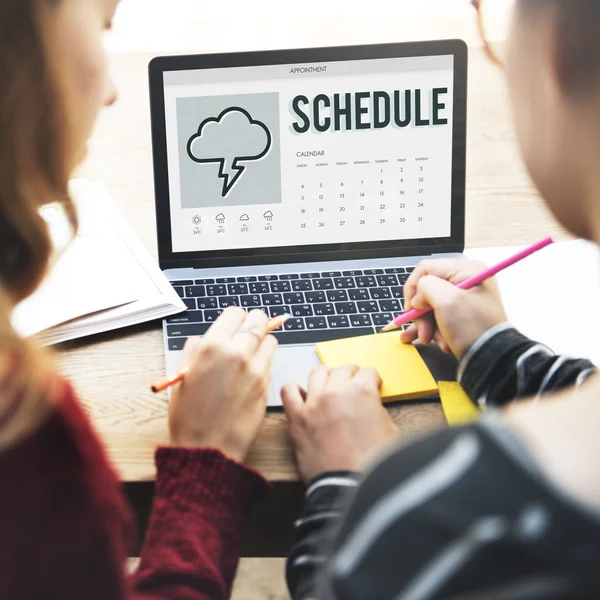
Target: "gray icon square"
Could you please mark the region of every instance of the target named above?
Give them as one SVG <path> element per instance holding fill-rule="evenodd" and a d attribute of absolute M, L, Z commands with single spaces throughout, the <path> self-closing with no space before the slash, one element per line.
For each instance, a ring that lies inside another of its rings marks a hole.
<path fill-rule="evenodd" d="M 281 204 L 281 185 L 279 99 L 279 93 L 254 94 L 177 98 L 177 117 L 182 208 L 214 208 L 262 204 Z"/>

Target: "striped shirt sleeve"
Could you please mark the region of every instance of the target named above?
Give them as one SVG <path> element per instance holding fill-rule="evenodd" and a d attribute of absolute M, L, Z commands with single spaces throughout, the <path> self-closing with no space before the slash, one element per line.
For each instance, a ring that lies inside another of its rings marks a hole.
<path fill-rule="evenodd" d="M 312 547 L 316 560 L 311 573 L 288 563 L 288 579 L 293 600 L 414 600 L 459 599 L 467 600 L 600 598 L 600 577 L 597 572 L 597 557 L 600 552 L 600 515 L 561 495 L 543 475 L 525 448 L 503 425 L 478 423 L 465 428 L 453 428 L 396 450 L 384 458 L 349 495 L 350 504 L 344 514 Z"/>
<path fill-rule="evenodd" d="M 588 360 L 555 355 L 548 347 L 531 340 L 519 332 L 513 327 L 506 323 L 491 329 L 480 337 L 470 348 L 460 362 L 458 370 L 458 379 L 471 399 L 481 406 L 501 406 L 515 399 L 530 397 L 538 399 L 546 392 L 559 390 L 571 386 L 580 386 L 595 370 L 595 366 Z"/>
<path fill-rule="evenodd" d="M 503 429 L 484 425 L 493 418 L 494 410 L 488 419 L 469 428 L 449 430 L 396 451 L 382 461 L 363 481 L 357 473 L 326 473 L 315 480 L 307 490 L 304 512 L 296 524 L 297 539 L 287 563 L 287 581 L 293 600 L 324 600 L 364 598 L 424 599 L 429 598 L 531 598 L 600 597 L 600 580 L 590 572 L 591 595 L 571 579 L 572 573 L 590 565 L 569 564 L 572 554 L 565 556 L 559 534 L 542 553 L 532 556 L 530 543 L 539 543 L 552 518 L 554 537 L 559 532 L 573 540 L 573 527 L 582 532 L 581 547 L 599 553 L 600 545 L 586 534 L 585 516 L 564 506 L 547 485 L 540 484 L 532 461 L 514 459 L 528 454 L 511 435 L 487 435 Z M 523 397 L 540 397 L 544 392 L 582 384 L 596 369 L 590 361 L 558 356 L 547 348 L 528 339 L 507 323 L 489 330 L 474 343 L 459 364 L 458 379 L 473 400 L 493 408 Z M 589 531 L 600 532 L 600 520 Z M 498 569 L 498 555 L 506 559 Z M 568 565 L 568 569 L 556 569 L 556 564 Z M 539 575 L 540 564 L 549 570 Z"/>

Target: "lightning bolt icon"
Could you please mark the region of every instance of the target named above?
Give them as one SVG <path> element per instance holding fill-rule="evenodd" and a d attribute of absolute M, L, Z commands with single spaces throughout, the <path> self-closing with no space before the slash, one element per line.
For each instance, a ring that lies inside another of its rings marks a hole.
<path fill-rule="evenodd" d="M 219 178 L 223 179 L 223 183 L 222 198 L 226 197 L 236 183 L 245 171 L 246 167 L 238 164 L 236 159 L 234 159 L 230 166 L 228 159 L 221 159 L 218 176 Z"/>

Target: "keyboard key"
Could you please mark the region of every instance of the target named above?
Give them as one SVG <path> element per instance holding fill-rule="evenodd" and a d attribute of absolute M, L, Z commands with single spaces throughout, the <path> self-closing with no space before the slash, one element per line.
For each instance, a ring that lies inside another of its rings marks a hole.
<path fill-rule="evenodd" d="M 204 319 L 202 311 L 197 310 L 195 311 L 188 311 L 179 314 L 172 317 L 167 318 L 167 324 L 186 323 L 191 323 L 204 322 Z"/>
<path fill-rule="evenodd" d="M 403 287 L 393 287 L 392 286 L 391 291 L 393 298 L 403 299 L 404 296 L 403 291 Z"/>
<path fill-rule="evenodd" d="M 220 296 L 219 299 L 219 308 L 226 308 L 230 306 L 240 306 L 240 301 L 238 296 Z"/>
<path fill-rule="evenodd" d="M 237 277 L 237 282 L 242 283 L 246 283 L 255 282 L 257 281 L 257 277 L 253 276 L 239 276 L 241 277 Z"/>
<path fill-rule="evenodd" d="M 201 297 L 206 295 L 206 290 L 205 286 L 189 286 L 185 288 L 185 296 L 188 297 Z"/>
<path fill-rule="evenodd" d="M 180 298 L 184 298 L 185 296 L 184 288 L 182 287 L 175 287 L 173 288 L 179 296 Z"/>
<path fill-rule="evenodd" d="M 270 283 L 270 290 L 275 293 L 290 292 L 291 290 L 291 284 L 287 281 L 276 281 Z"/>
<path fill-rule="evenodd" d="M 278 280 L 278 275 L 264 275 L 258 277 L 258 281 L 273 281 Z"/>
<path fill-rule="evenodd" d="M 352 289 L 348 291 L 349 299 L 354 301 L 359 300 L 369 300 L 370 298 L 369 291 L 366 289 Z"/>
<path fill-rule="evenodd" d="M 269 308 L 269 313 L 271 318 L 272 318 L 286 314 L 290 314 L 290 308 L 287 306 L 272 306 L 270 307 Z"/>
<path fill-rule="evenodd" d="M 323 304 L 317 304 L 313 305 L 313 310 L 314 308 L 315 315 L 319 316 L 324 315 L 331 315 L 335 314 L 334 304 L 329 303 Z"/>
<path fill-rule="evenodd" d="M 176 281 L 172 281 L 171 284 L 173 286 L 177 286 L 182 287 L 194 285 L 194 281 L 190 280 L 178 280 Z"/>
<path fill-rule="evenodd" d="M 328 302 L 339 302 L 348 301 L 348 292 L 345 290 L 335 290 L 326 292 Z"/>
<path fill-rule="evenodd" d="M 371 298 L 374 300 L 378 300 L 387 299 L 391 298 L 391 291 L 387 288 L 372 288 L 370 290 Z"/>
<path fill-rule="evenodd" d="M 204 316 L 205 322 L 211 323 L 217 320 L 218 317 L 222 314 L 223 310 L 219 309 L 215 310 L 208 310 L 204 311 Z"/>
<path fill-rule="evenodd" d="M 292 315 L 295 317 L 305 317 L 313 315 L 313 310 L 311 305 L 294 305 L 291 307 Z"/>
<path fill-rule="evenodd" d="M 197 285 L 210 285 L 215 283 L 215 280 L 213 279 L 198 279 L 193 282 Z"/>
<path fill-rule="evenodd" d="M 306 319 L 306 325 L 308 329 L 327 329 L 327 324 L 326 317 L 314 317 Z"/>
<path fill-rule="evenodd" d="M 380 275 L 384 273 L 383 269 L 366 269 L 368 270 L 364 270 L 364 274 L 367 275 Z"/>
<path fill-rule="evenodd" d="M 352 276 L 352 277 L 364 275 L 362 270 L 351 270 L 349 271 L 343 271 L 342 274 L 344 276 Z"/>
<path fill-rule="evenodd" d="M 398 278 L 400 285 L 404 285 L 408 279 L 410 275 L 408 274 L 400 274 L 402 275 L 398 275 Z"/>
<path fill-rule="evenodd" d="M 249 290 L 250 294 L 256 294 L 267 293 L 270 291 L 268 282 L 259 282 L 257 283 L 250 283 L 249 288 Z"/>
<path fill-rule="evenodd" d="M 304 319 L 300 318 L 289 318 L 284 325 L 284 329 L 287 331 L 295 331 L 304 330 L 305 326 Z"/>
<path fill-rule="evenodd" d="M 370 301 L 366 302 L 358 302 L 357 305 L 359 313 L 375 313 L 379 312 L 379 308 L 376 301 Z"/>
<path fill-rule="evenodd" d="M 365 327 L 372 326 L 371 318 L 369 314 L 355 314 L 350 316 L 350 322 L 352 327 Z"/>
<path fill-rule="evenodd" d="M 358 288 L 372 287 L 376 287 L 377 283 L 375 277 L 371 276 L 362 276 L 356 278 L 356 284 Z"/>
<path fill-rule="evenodd" d="M 389 324 L 393 320 L 394 316 L 390 313 L 380 313 L 371 315 L 373 322 L 375 326 L 385 326 Z"/>
<path fill-rule="evenodd" d="M 319 278 L 322 276 L 318 273 L 302 273 L 304 274 L 300 274 L 300 278 L 303 279 L 314 279 Z"/>
<path fill-rule="evenodd" d="M 196 299 L 192 298 L 184 298 L 183 301 L 188 309 L 189 310 L 195 310 L 197 307 L 196 303 Z"/>
<path fill-rule="evenodd" d="M 293 281 L 292 284 L 292 290 L 295 291 L 309 291 L 313 289 L 312 284 L 310 280 L 299 280 L 297 281 Z"/>
<path fill-rule="evenodd" d="M 306 302 L 313 304 L 316 303 L 326 302 L 326 297 L 325 292 L 321 291 L 314 291 L 310 292 L 305 293 Z"/>
<path fill-rule="evenodd" d="M 337 315 L 333 316 L 327 317 L 328 324 L 331 329 L 343 328 L 350 327 L 350 322 L 347 316 L 343 315 Z"/>
<path fill-rule="evenodd" d="M 224 284 L 233 283 L 237 280 L 236 279 L 235 277 L 226 277 L 224 278 L 217 278 L 216 281 L 217 284 Z"/>
<path fill-rule="evenodd" d="M 305 304 L 304 294 L 300 292 L 294 292 L 292 293 L 285 293 L 283 296 L 285 304 Z"/>
<path fill-rule="evenodd" d="M 398 267 L 394 268 L 386 268 L 385 271 L 386 274 L 397 274 L 406 273 L 406 269 L 402 267 Z"/>
<path fill-rule="evenodd" d="M 206 288 L 206 294 L 198 294 L 200 297 L 205 295 L 210 296 L 224 296 L 226 293 L 226 285 L 207 285 Z"/>
<path fill-rule="evenodd" d="M 343 277 L 341 278 L 334 278 L 334 284 L 336 289 L 342 289 L 355 288 L 356 286 L 354 278 L 350 277 Z"/>
<path fill-rule="evenodd" d="M 391 274 L 393 275 L 385 275 L 377 276 L 377 281 L 379 286 L 383 287 L 388 286 L 393 286 L 398 285 L 398 280 L 396 276 L 396 275 Z"/>
<path fill-rule="evenodd" d="M 260 295 L 243 295 L 240 299 L 241 306 L 245 308 L 252 307 L 258 307 L 262 305 L 262 300 Z"/>
<path fill-rule="evenodd" d="M 282 280 L 297 280 L 299 279 L 299 275 L 297 274 L 282 274 L 284 275 L 279 275 L 279 279 Z"/>
<path fill-rule="evenodd" d="M 264 306 L 268 306 L 283 305 L 283 298 L 281 294 L 264 294 L 262 297 L 262 302 Z"/>
<path fill-rule="evenodd" d="M 408 273 L 412 273 L 414 271 L 415 267 L 406 267 L 406 272 Z"/>
<path fill-rule="evenodd" d="M 278 331 L 273 333 L 281 345 L 304 344 L 312 344 L 327 341 L 373 334 L 374 330 L 373 327 L 366 328 L 351 328 L 351 327 L 331 329 L 319 329 L 307 327 L 305 331 L 295 331 L 291 332 L 285 331 Z"/>
<path fill-rule="evenodd" d="M 249 293 L 248 289 L 248 285 L 245 283 L 238 283 L 234 284 L 227 285 L 228 293 L 230 295 L 243 295 Z"/>
<path fill-rule="evenodd" d="M 328 278 L 324 278 L 316 280 L 313 281 L 314 289 L 317 290 L 322 290 L 333 289 L 334 287 L 333 280 Z"/>
<path fill-rule="evenodd" d="M 167 326 L 167 337 L 184 337 L 204 335 L 210 326 L 206 323 L 191 324 L 177 325 Z"/>
<path fill-rule="evenodd" d="M 259 306 L 261 307 L 257 307 L 254 309 L 252 310 L 260 310 L 266 314 L 268 317 L 269 315 L 269 310 L 268 308 L 264 306 Z"/>
<path fill-rule="evenodd" d="M 168 346 L 169 350 L 174 351 L 176 351 L 183 350 L 184 346 L 187 341 L 188 338 L 174 338 L 168 340 Z"/>
<path fill-rule="evenodd" d="M 396 299 L 391 299 L 387 300 L 381 300 L 379 303 L 381 311 L 387 312 L 398 313 L 402 311 L 402 305 L 400 301 Z"/>
<path fill-rule="evenodd" d="M 197 299 L 198 309 L 214 309 L 218 308 L 218 301 L 216 297 L 203 297 Z"/>
<path fill-rule="evenodd" d="M 344 302 L 340 303 L 335 304 L 336 313 L 339 315 L 354 314 L 358 312 L 357 308 L 356 303 L 352 302 Z"/>
<path fill-rule="evenodd" d="M 337 271 L 331 271 L 329 272 L 322 272 L 320 276 L 326 278 L 341 277 L 341 272 Z"/>

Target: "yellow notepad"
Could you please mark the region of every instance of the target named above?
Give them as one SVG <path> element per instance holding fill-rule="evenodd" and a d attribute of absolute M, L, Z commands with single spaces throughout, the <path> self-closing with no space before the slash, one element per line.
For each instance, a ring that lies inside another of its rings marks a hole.
<path fill-rule="evenodd" d="M 333 368 L 346 364 L 355 364 L 361 367 L 375 367 L 383 381 L 381 396 L 384 402 L 408 399 L 414 399 L 435 396 L 437 392 L 437 385 L 427 366 L 414 346 L 401 343 L 399 333 L 379 334 L 319 343 L 316 347 L 318 355 L 322 363 Z"/>
<path fill-rule="evenodd" d="M 440 399 L 445 416 L 449 425 L 453 426 L 466 424 L 478 418 L 480 412 L 475 405 L 467 395 L 460 384 L 456 382 L 445 382 L 439 381 L 439 389 Z"/>

